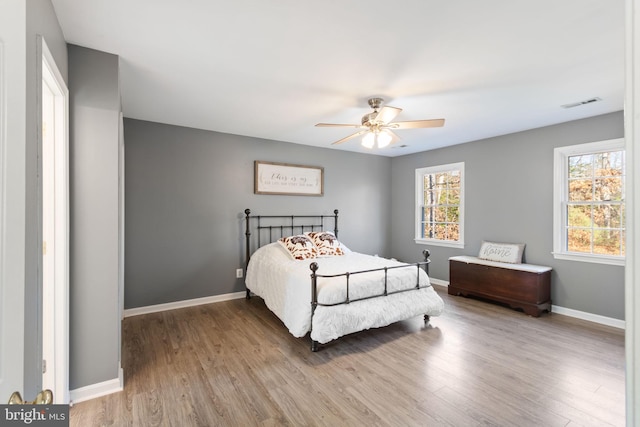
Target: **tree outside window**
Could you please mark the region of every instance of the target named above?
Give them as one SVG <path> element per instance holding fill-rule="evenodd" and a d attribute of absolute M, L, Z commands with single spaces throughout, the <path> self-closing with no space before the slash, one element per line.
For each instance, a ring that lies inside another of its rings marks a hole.
<path fill-rule="evenodd" d="M 415 240 L 420 243 L 427 243 L 451 246 L 463 246 L 463 224 L 462 220 L 463 206 L 463 177 L 464 163 L 453 164 L 416 169 L 416 233 Z"/>
<path fill-rule="evenodd" d="M 554 255 L 559 258 L 586 256 L 585 260 L 618 264 L 625 259 L 625 204 L 624 200 L 625 184 L 625 162 L 624 141 L 619 139 L 559 148 L 555 149 L 556 182 L 555 186 L 554 247 Z"/>

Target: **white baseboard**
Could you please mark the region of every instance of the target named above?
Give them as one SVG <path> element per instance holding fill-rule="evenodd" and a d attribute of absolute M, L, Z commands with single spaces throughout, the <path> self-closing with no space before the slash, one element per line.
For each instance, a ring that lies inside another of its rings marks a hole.
<path fill-rule="evenodd" d="M 430 282 L 433 286 L 434 285 L 445 287 L 448 287 L 449 283 L 448 281 L 443 280 L 430 277 L 429 276 Z"/>
<path fill-rule="evenodd" d="M 608 317 L 590 313 L 576 310 L 554 305 L 552 305 L 552 313 L 564 315 L 584 320 L 590 321 L 596 323 L 621 329 L 625 329 L 626 322 L 623 320 Z"/>
<path fill-rule="evenodd" d="M 124 309 L 124 317 L 129 317 L 139 315 L 159 312 L 176 309 L 189 307 L 237 299 L 244 298 L 247 293 L 244 291 L 193 299 L 174 302 L 154 305 L 129 309 Z"/>
<path fill-rule="evenodd" d="M 581 311 L 554 305 L 552 305 L 552 313 L 564 315 L 596 323 L 621 329 L 625 329 L 625 321 L 617 319 Z M 430 277 L 430 282 L 434 285 L 448 287 L 449 282 L 447 281 Z"/>
<path fill-rule="evenodd" d="M 122 391 L 124 386 L 123 369 L 119 366 L 119 377 L 99 383 L 93 384 L 76 389 L 70 391 L 70 405 L 71 405 L 117 392 Z"/>

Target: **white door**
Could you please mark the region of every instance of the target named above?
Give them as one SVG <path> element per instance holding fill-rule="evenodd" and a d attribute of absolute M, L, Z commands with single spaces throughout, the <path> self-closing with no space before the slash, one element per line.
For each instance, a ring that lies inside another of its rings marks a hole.
<path fill-rule="evenodd" d="M 69 403 L 68 376 L 68 273 L 69 258 L 68 205 L 68 91 L 43 38 L 42 46 L 42 158 L 42 264 L 43 296 L 42 331 L 43 369 L 42 388 L 53 390 L 54 403 Z"/>
<path fill-rule="evenodd" d="M 42 197 L 43 220 L 42 224 L 43 242 L 42 246 L 43 308 L 42 318 L 43 356 L 43 389 L 55 389 L 55 371 L 51 364 L 55 362 L 54 324 L 55 323 L 53 306 L 55 291 L 55 181 L 55 143 L 56 113 L 55 103 L 56 93 L 54 88 L 49 83 L 48 79 L 43 76 L 42 87 Z"/>

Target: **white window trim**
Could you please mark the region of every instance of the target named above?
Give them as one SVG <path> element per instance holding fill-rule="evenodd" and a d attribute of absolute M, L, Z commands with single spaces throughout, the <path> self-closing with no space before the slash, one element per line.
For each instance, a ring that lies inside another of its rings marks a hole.
<path fill-rule="evenodd" d="M 568 197 L 568 189 L 566 184 L 568 180 L 568 173 L 566 165 L 569 157 L 575 155 L 610 151 L 625 150 L 625 143 L 624 138 L 608 140 L 562 147 L 558 147 L 554 149 L 554 170 L 553 239 L 553 255 L 555 259 L 594 263 L 623 266 L 625 265 L 625 257 L 569 252 L 564 249 L 566 245 L 564 229 L 564 224 L 566 224 L 566 201 Z"/>
<path fill-rule="evenodd" d="M 437 246 L 459 248 L 464 248 L 464 199 L 465 189 L 464 178 L 465 180 L 464 162 L 459 162 L 416 169 L 415 174 L 415 219 L 414 241 L 418 244 L 432 245 Z M 445 171 L 459 170 L 461 175 L 460 180 L 460 202 L 459 209 L 460 237 L 460 241 L 448 241 L 436 239 L 424 238 L 421 237 L 421 214 L 420 207 L 423 203 L 423 199 L 424 195 L 422 177 L 428 173 L 447 172 Z"/>

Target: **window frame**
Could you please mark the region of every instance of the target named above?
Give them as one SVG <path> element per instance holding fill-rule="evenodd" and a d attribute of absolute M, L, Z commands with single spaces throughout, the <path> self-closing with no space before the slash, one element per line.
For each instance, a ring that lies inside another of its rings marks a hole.
<path fill-rule="evenodd" d="M 591 154 L 614 151 L 626 151 L 624 138 L 614 139 L 554 148 L 554 180 L 553 203 L 553 255 L 555 259 L 623 266 L 625 266 L 626 254 L 620 256 L 573 252 L 567 251 L 567 207 L 569 191 L 568 186 L 568 160 L 571 156 Z M 626 155 L 623 167 L 625 181 L 622 187 L 626 186 Z M 623 206 L 627 205 L 623 191 Z M 625 223 L 622 230 L 626 230 Z"/>
<path fill-rule="evenodd" d="M 465 186 L 464 182 L 465 176 L 465 162 L 454 163 L 418 168 L 415 171 L 415 220 L 414 241 L 418 244 L 433 245 L 438 246 L 458 248 L 464 248 L 464 212 Z M 422 219 L 421 208 L 424 203 L 424 188 L 423 179 L 424 175 L 442 172 L 449 172 L 455 170 L 460 172 L 460 202 L 458 206 L 459 210 L 459 241 L 433 239 L 435 238 L 426 238 L 422 237 Z"/>

